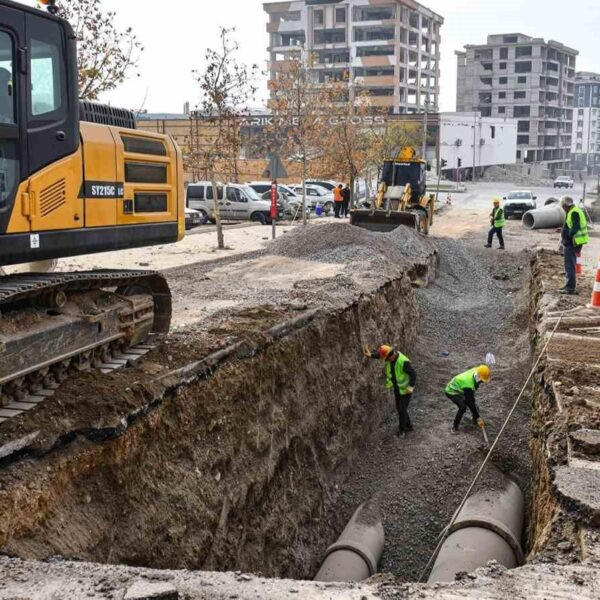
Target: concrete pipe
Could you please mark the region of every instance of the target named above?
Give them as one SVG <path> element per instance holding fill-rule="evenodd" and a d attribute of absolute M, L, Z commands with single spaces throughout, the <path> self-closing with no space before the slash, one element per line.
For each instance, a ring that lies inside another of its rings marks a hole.
<path fill-rule="evenodd" d="M 522 221 L 523 227 L 529 230 L 560 227 L 564 224 L 565 218 L 565 213 L 559 204 L 555 204 L 538 209 L 529 211 L 524 214 Z"/>
<path fill-rule="evenodd" d="M 478 568 L 486 565 L 489 561 L 494 560 L 508 568 L 513 568 L 523 564 L 524 558 L 520 542 L 524 520 L 524 497 L 520 488 L 512 480 L 504 490 L 482 491 L 469 498 L 465 504 L 441 548 L 428 580 L 430 583 L 454 581 L 458 572 L 471 572 Z"/>
<path fill-rule="evenodd" d="M 365 580 L 377 572 L 377 566 L 382 554 L 384 545 L 384 531 L 379 508 L 372 500 L 360 506 L 356 511 L 337 541 L 327 549 L 325 559 L 314 580 L 325 582 L 357 582 Z"/>

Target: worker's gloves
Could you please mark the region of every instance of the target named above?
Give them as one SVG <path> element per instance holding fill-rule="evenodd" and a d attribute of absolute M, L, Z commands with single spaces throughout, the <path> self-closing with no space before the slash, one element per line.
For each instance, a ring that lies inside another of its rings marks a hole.
<path fill-rule="evenodd" d="M 484 428 L 485 427 L 485 423 L 483 419 L 482 418 L 478 418 L 477 420 L 477 424 L 480 428 Z"/>
<path fill-rule="evenodd" d="M 373 353 L 370 347 L 369 346 L 365 346 L 363 350 L 364 354 L 367 358 L 371 358 L 373 357 Z"/>
<path fill-rule="evenodd" d="M 409 387 L 405 389 L 407 394 L 412 394 L 414 390 L 414 387 Z"/>

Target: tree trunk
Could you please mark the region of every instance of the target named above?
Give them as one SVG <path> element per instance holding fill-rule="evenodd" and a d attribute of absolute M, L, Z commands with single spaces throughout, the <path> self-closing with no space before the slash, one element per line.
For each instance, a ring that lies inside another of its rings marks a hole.
<path fill-rule="evenodd" d="M 214 216 L 216 223 L 217 233 L 218 249 L 225 249 L 223 231 L 218 200 L 218 188 L 215 179 L 213 170 L 211 170 L 211 182 L 213 194 L 213 208 Z"/>
<path fill-rule="evenodd" d="M 306 205 L 306 186 L 307 164 L 306 157 L 307 156 L 303 155 L 302 166 L 302 221 L 304 226 L 308 225 L 307 224 Z"/>
<path fill-rule="evenodd" d="M 350 201 L 349 205 L 350 209 L 351 209 L 355 208 L 354 204 L 355 190 L 355 176 L 354 172 L 351 172 L 350 177 Z"/>

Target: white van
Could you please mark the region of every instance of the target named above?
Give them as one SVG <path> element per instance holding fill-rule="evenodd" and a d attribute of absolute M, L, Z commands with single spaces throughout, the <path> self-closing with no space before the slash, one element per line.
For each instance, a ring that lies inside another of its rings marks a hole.
<path fill-rule="evenodd" d="M 219 184 L 217 186 L 217 197 L 222 220 L 248 220 L 264 224 L 271 223 L 270 208 L 270 200 L 264 200 L 249 186 L 237 184 Z M 203 218 L 214 223 L 213 212 L 213 190 L 212 183 L 208 181 L 202 181 L 188 184 L 186 196 L 186 206 L 201 212 Z M 283 208 L 278 204 L 278 220 L 283 217 Z"/>

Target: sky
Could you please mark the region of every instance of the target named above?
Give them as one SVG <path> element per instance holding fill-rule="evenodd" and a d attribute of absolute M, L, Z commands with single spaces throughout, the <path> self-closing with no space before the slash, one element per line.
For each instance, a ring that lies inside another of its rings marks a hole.
<path fill-rule="evenodd" d="M 262 8 L 263 0 L 102 0 L 103 6 L 117 12 L 117 22 L 121 27 L 132 26 L 145 48 L 139 60 L 139 77 L 134 77 L 100 99 L 114 105 L 135 110 L 144 109 L 150 112 L 182 112 L 184 103 L 188 100 L 193 108 L 198 102 L 198 90 L 192 74 L 193 69 L 202 69 L 206 47 L 217 47 L 219 26 L 235 27 L 240 49 L 240 59 L 249 64 L 256 64 L 266 71 L 268 37 L 266 31 L 266 15 Z M 467 44 L 485 43 L 487 34 L 502 33 L 518 33 L 555 40 L 578 50 L 577 70 L 600 71 L 600 55 L 598 42 L 600 21 L 600 0 L 444 0 L 423 0 L 422 4 L 444 17 L 441 48 L 441 110 L 455 111 L 456 77 L 456 58 L 454 52 Z M 266 97 L 266 79 L 260 87 Z M 20 0 L 33 5 L 35 0 Z"/>

